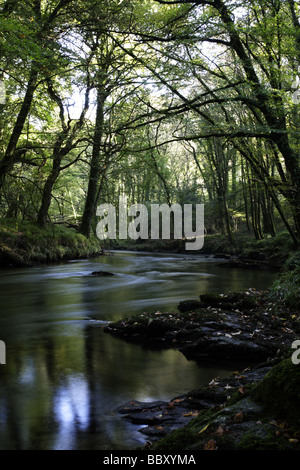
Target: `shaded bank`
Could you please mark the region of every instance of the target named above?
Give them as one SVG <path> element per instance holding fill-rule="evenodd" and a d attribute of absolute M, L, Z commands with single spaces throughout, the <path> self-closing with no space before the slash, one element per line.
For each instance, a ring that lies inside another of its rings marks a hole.
<path fill-rule="evenodd" d="M 162 451 L 243 450 L 300 450 L 299 400 L 300 370 L 299 366 L 293 364 L 289 357 L 280 361 L 278 359 L 239 371 L 235 371 L 229 376 L 221 379 L 217 378 L 205 386 L 164 403 L 145 404 L 142 411 L 138 402 L 132 402 L 121 407 L 118 411 L 133 423 L 139 423 L 145 426 L 140 431 L 148 436 L 149 440 L 144 447 L 145 450 Z"/>
<path fill-rule="evenodd" d="M 73 228 L 57 225 L 49 224 L 46 228 L 42 229 L 34 223 L 17 221 L 12 219 L 0 219 L 0 266 L 5 268 L 10 267 L 29 267 L 33 265 L 44 263 L 52 263 L 72 259 L 79 259 L 94 256 L 98 256 L 102 254 L 103 250 L 99 240 L 95 237 L 87 238 L 80 234 Z"/>
<path fill-rule="evenodd" d="M 250 269 L 270 269 L 280 271 L 290 254 L 297 251 L 298 247 L 294 245 L 293 241 L 287 232 L 282 232 L 273 237 L 269 236 L 261 240 L 254 240 L 252 236 L 248 233 L 235 233 L 235 245 L 229 242 L 228 237 L 220 234 L 206 235 L 204 239 L 204 246 L 198 251 L 187 251 L 185 248 L 185 240 L 140 240 L 135 241 L 129 240 L 124 241 L 112 240 L 105 242 L 109 248 L 116 250 L 144 251 L 158 253 L 185 253 L 193 255 L 206 255 L 213 256 L 217 259 L 220 258 L 220 265 L 226 267 L 230 267 Z"/>

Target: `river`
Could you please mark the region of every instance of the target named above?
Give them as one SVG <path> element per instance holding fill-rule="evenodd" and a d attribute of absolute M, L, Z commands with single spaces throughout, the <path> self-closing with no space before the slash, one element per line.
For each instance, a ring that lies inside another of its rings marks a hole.
<path fill-rule="evenodd" d="M 111 254 L 88 260 L 76 260 L 60 264 L 22 269 L 0 270 L 0 339 L 6 344 L 6 364 L 0 365 L 0 450 L 36 449 L 49 450 L 97 449 L 102 450 L 124 450 L 142 445 L 147 440 L 139 430 L 141 426 L 129 423 L 114 410 L 129 400 L 169 400 L 229 373 L 231 368 L 206 366 L 200 367 L 193 361 L 187 361 L 181 353 L 175 350 L 160 351 L 128 343 L 103 332 L 103 325 L 136 312 L 174 311 L 180 300 L 196 299 L 204 292 L 229 292 L 251 287 L 262 289 L 269 287 L 274 279 L 272 272 L 218 267 L 220 261 L 203 255 L 159 254 L 118 251 Z M 92 277 L 91 272 L 105 269 L 116 274 L 112 277 Z"/>

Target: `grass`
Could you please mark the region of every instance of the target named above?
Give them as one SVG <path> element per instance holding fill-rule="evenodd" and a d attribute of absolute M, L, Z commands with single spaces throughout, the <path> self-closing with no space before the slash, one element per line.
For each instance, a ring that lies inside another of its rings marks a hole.
<path fill-rule="evenodd" d="M 45 263 L 54 262 L 66 259 L 79 258 L 97 255 L 101 252 L 102 248 L 99 240 L 94 235 L 89 239 L 80 234 L 74 229 L 59 225 L 49 224 L 44 230 L 32 222 L 21 222 L 17 220 L 9 219 L 0 219 L 0 252 L 2 252 L 2 264 L 14 265 L 14 257 L 20 261 L 23 257 L 25 263 Z"/>

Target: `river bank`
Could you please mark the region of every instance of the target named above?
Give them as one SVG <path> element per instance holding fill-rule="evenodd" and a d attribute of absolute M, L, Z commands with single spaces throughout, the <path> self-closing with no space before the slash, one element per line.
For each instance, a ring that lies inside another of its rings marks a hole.
<path fill-rule="evenodd" d="M 238 268 L 280 271 L 289 255 L 297 250 L 287 232 L 282 232 L 273 237 L 267 237 L 257 242 L 249 233 L 235 233 L 235 244 L 230 243 L 227 236 L 221 234 L 205 235 L 203 248 L 198 251 L 185 251 L 185 240 L 112 240 L 100 241 L 93 232 L 89 239 L 77 232 L 76 227 L 49 223 L 46 228 L 40 228 L 36 223 L 14 219 L 0 219 L 0 267 L 27 267 L 38 264 L 54 263 L 66 260 L 98 256 L 111 250 L 124 250 L 154 253 L 184 253 L 192 256 L 205 255 L 220 259 L 220 266 Z"/>
<path fill-rule="evenodd" d="M 204 239 L 204 244 L 200 251 L 187 251 L 185 248 L 185 240 L 143 240 L 109 241 L 107 246 L 111 249 L 116 250 L 127 250 L 140 252 L 169 253 L 185 253 L 195 257 L 198 254 L 210 256 L 220 260 L 220 266 L 249 269 L 256 269 L 280 271 L 289 256 L 298 249 L 294 244 L 287 232 L 280 232 L 274 237 L 267 236 L 261 240 L 256 240 L 248 233 L 235 233 L 235 244 L 230 243 L 227 236 L 220 234 L 206 235 Z"/>
<path fill-rule="evenodd" d="M 292 343 L 300 337 L 300 320 L 299 311 L 273 301 L 269 291 L 248 290 L 244 292 L 221 295 L 209 294 L 200 296 L 199 302 L 187 300 L 178 305 L 179 312 L 159 312 L 130 316 L 118 322 L 109 324 L 104 330 L 127 341 L 178 349 L 189 359 L 197 361 L 199 365 L 209 362 L 228 364 L 234 368 L 232 375 L 221 380 L 217 378 L 206 386 L 163 403 L 141 403 L 134 400 L 121 406 L 117 411 L 133 422 L 144 426 L 139 430 L 149 438 L 146 449 L 165 450 L 265 449 L 300 449 L 300 410 L 299 406 L 300 390 L 300 366 L 292 364 Z"/>
<path fill-rule="evenodd" d="M 60 225 L 49 224 L 44 230 L 32 222 L 23 222 L 12 219 L 0 219 L 0 265 L 2 268 L 19 267 L 28 267 L 40 264 L 47 264 L 64 261 L 72 259 L 79 259 L 102 255 L 103 249 L 99 241 L 94 235 L 89 239 L 80 234 L 73 228 Z"/>

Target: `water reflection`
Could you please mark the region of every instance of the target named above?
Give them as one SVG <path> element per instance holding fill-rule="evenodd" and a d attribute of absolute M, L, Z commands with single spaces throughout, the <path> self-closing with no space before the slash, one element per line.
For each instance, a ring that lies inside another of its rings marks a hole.
<path fill-rule="evenodd" d="M 0 320 L 0 338 L 7 343 L 7 364 L 0 367 L 0 449 L 126 449 L 142 444 L 145 439 L 135 426 L 125 421 L 113 410 L 128 400 L 167 400 L 193 389 L 217 376 L 222 376 L 230 372 L 221 368 L 199 367 L 175 350 L 158 351 L 127 343 L 104 333 L 100 324 L 145 309 L 175 309 L 179 300 L 194 298 L 206 290 L 225 291 L 250 287 L 267 287 L 273 279 L 273 274 L 232 270 L 226 273 L 211 260 L 179 256 L 119 253 L 115 255 L 54 266 L 0 272 L 1 315 Z M 92 271 L 106 269 L 118 274 L 111 278 L 96 278 L 88 276 Z"/>

